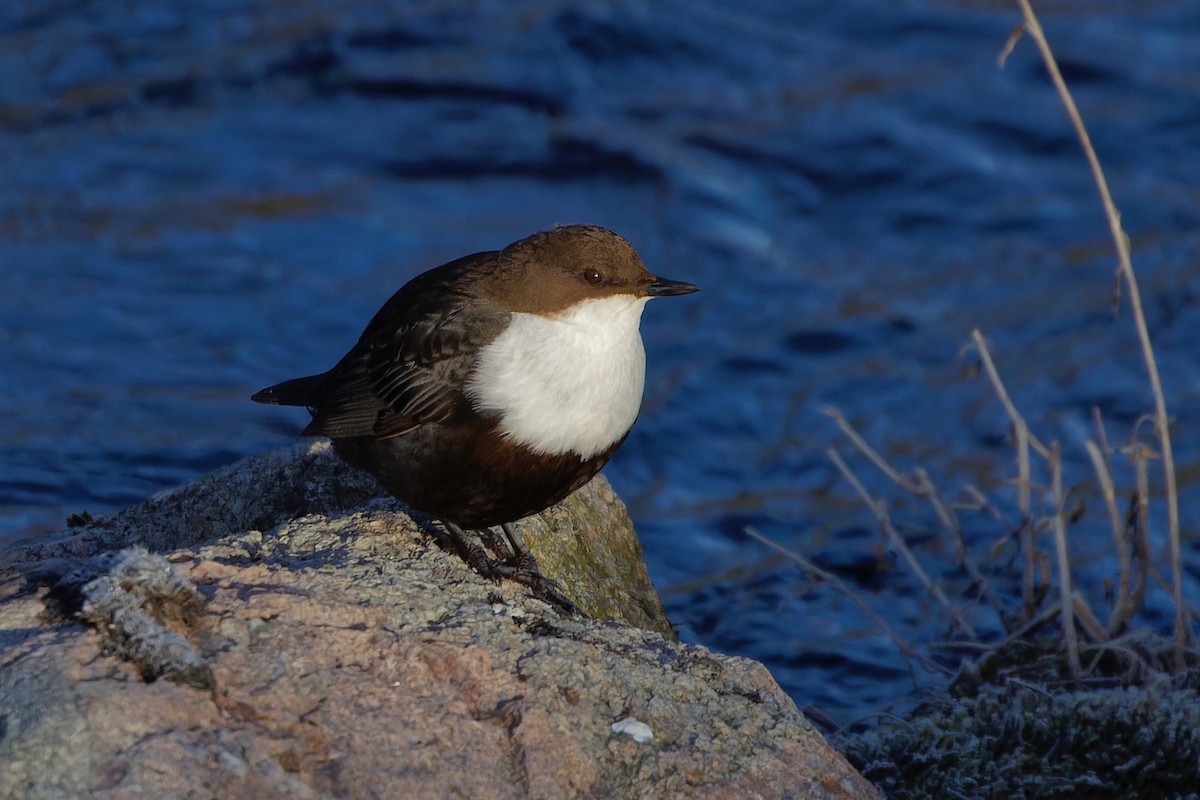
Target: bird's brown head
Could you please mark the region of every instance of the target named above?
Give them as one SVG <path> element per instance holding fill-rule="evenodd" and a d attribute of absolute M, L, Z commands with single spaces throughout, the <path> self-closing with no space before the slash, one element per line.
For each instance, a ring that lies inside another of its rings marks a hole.
<path fill-rule="evenodd" d="M 511 310 L 548 316 L 553 315 L 581 301 L 619 295 L 646 298 L 687 294 L 699 290 L 695 285 L 657 277 L 648 270 L 628 241 L 608 229 L 586 225 L 566 225 L 532 235 L 508 246 L 498 256 L 494 296 Z"/>

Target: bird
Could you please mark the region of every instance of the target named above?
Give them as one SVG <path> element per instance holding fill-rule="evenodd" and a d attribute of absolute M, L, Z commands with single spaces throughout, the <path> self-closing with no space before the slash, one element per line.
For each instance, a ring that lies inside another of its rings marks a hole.
<path fill-rule="evenodd" d="M 312 419 L 299 435 L 331 438 L 334 449 L 347 463 L 371 473 L 384 490 L 412 509 L 438 519 L 465 561 L 486 578 L 512 578 L 560 607 L 574 607 L 544 575 L 513 523 L 550 507 L 592 479 L 622 445 L 639 414 L 645 383 L 645 354 L 639 323 L 648 300 L 695 293 L 697 285 L 652 275 L 626 238 L 595 225 L 564 225 L 530 235 L 501 249 L 465 256 L 416 276 L 393 294 L 371 320 L 355 345 L 327 372 L 277 383 L 252 395 L 253 402 L 307 407 Z M 498 526 L 506 539 L 504 555 L 491 559 L 471 531 L 485 534 Z"/>

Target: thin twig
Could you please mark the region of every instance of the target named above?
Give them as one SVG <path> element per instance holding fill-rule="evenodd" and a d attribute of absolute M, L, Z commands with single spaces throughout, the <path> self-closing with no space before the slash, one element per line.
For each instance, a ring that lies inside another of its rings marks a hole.
<path fill-rule="evenodd" d="M 810 561 L 772 541 L 751 526 L 743 528 L 747 535 L 793 561 L 808 573 L 829 584 L 852 601 L 887 635 L 904 655 L 917 661 L 928 670 L 945 675 L 951 674 L 949 670 L 920 653 L 915 646 L 906 641 L 853 590 L 836 576 L 820 568 Z"/>
<path fill-rule="evenodd" d="M 1018 433 L 1023 430 L 1028 438 L 1028 442 L 1041 457 L 1048 459 L 1050 455 L 1049 449 L 1044 445 L 1030 432 L 1024 419 L 1011 399 L 992 359 L 982 332 L 978 329 L 973 329 L 972 334 L 973 341 L 980 355 L 986 373 L 993 386 L 993 388 L 1004 407 Z"/>
<path fill-rule="evenodd" d="M 1105 642 L 1110 638 L 1104 627 L 1098 620 L 1084 597 L 1075 591 L 1072 597 L 1072 609 L 1076 620 L 1092 642 Z"/>
<path fill-rule="evenodd" d="M 1148 460 L 1150 456 L 1150 450 L 1142 446 L 1135 438 L 1129 456 L 1134 464 L 1136 495 L 1133 501 L 1134 507 L 1130 516 L 1133 533 L 1134 551 L 1139 567 L 1132 593 L 1133 602 L 1139 607 L 1143 605 L 1148 577 L 1152 568 L 1150 553 Z"/>
<path fill-rule="evenodd" d="M 862 500 L 871 510 L 881 528 L 918 578 L 922 584 L 951 615 L 959 626 L 973 639 L 978 639 L 976 633 L 960 612 L 949 600 L 940 587 L 931 580 L 898 531 L 894 528 L 884 502 L 871 496 L 865 487 L 837 452 L 831 447 L 826 449 L 826 455 L 835 465 Z"/>
<path fill-rule="evenodd" d="M 1015 528 L 1008 516 L 995 506 L 979 488 L 973 484 L 967 483 L 961 489 L 974 504 L 968 507 L 973 510 L 987 513 L 992 519 L 1003 524 L 1008 530 L 1014 530 Z M 964 507 L 960 503 L 957 507 Z"/>
<path fill-rule="evenodd" d="M 968 556 L 961 525 L 953 511 L 942 501 L 927 472 L 920 468 L 914 469 L 914 478 L 909 478 L 895 468 L 864 439 L 837 408 L 827 405 L 821 412 L 829 416 L 857 449 L 887 477 L 903 490 L 929 503 L 943 528 L 952 536 L 958 563 L 979 587 L 983 596 L 988 596 L 988 582 Z"/>
<path fill-rule="evenodd" d="M 874 448 L 870 446 L 845 418 L 836 407 L 826 406 L 820 410 L 832 419 L 842 432 L 848 437 L 858 450 L 864 454 L 872 463 L 892 481 L 906 491 L 915 495 L 919 494 L 919 488 L 905 476 L 889 464 Z"/>
<path fill-rule="evenodd" d="M 1146 677 L 1157 672 L 1144 656 L 1135 649 L 1121 645 L 1115 640 L 1093 644 L 1085 644 L 1080 651 L 1084 654 L 1095 654 L 1097 658 L 1110 654 L 1114 655 L 1124 663 L 1127 675 L 1126 681 L 1132 683 L 1141 683 L 1145 682 Z"/>
<path fill-rule="evenodd" d="M 1029 430 L 1025 420 L 1012 401 L 993 361 L 981 331 L 973 329 L 972 337 L 992 386 L 1010 418 L 1014 430 L 1018 469 L 1017 485 L 1018 505 L 1022 515 L 1020 544 L 1024 562 L 1022 597 L 1024 616 L 1027 620 L 1036 608 L 1036 586 L 1034 566 L 1036 559 L 1031 500 L 1031 468 L 1029 451 L 1031 446 L 1044 458 L 1048 458 L 1049 452 Z"/>
<path fill-rule="evenodd" d="M 1097 435 L 1101 452 L 1107 460 L 1113 451 L 1109 444 L 1105 427 L 1099 406 L 1093 406 L 1092 410 L 1093 414 L 1093 420 L 1097 431 Z"/>
<path fill-rule="evenodd" d="M 1116 600 L 1107 627 L 1107 632 L 1111 636 L 1122 630 L 1134 612 L 1129 595 L 1130 565 L 1129 545 L 1125 536 L 1125 529 L 1116 502 L 1115 491 L 1107 461 L 1100 448 L 1096 443 L 1089 439 L 1085 443 L 1096 473 L 1109 515 L 1114 545 L 1118 555 L 1120 567 Z"/>
<path fill-rule="evenodd" d="M 1129 292 L 1131 309 L 1155 403 L 1155 426 L 1162 454 L 1168 518 L 1168 538 L 1170 545 L 1173 598 L 1175 606 L 1174 644 L 1176 669 L 1181 670 L 1185 667 L 1184 650 L 1195 641 L 1190 622 L 1189 611 L 1183 599 L 1182 560 L 1177 484 L 1165 397 L 1142 306 L 1139 287 L 1132 265 L 1128 238 L 1122 228 L 1119 212 L 1115 205 L 1099 160 L 1077 107 L 1063 78 L 1041 26 L 1028 0 L 1016 0 L 1023 13 L 1025 30 L 1035 42 L 1079 139 L 1095 180 L 1118 256 L 1119 268 Z"/>
<path fill-rule="evenodd" d="M 1054 505 L 1052 525 L 1057 556 L 1061 599 L 1063 637 L 1066 646 L 1068 666 L 1073 679 L 1078 680 L 1080 676 L 1079 650 L 1075 624 L 1072 583 L 1063 506 L 1063 497 L 1061 471 L 1061 457 L 1058 442 L 1054 441 L 1049 464 L 1052 478 L 1052 493 Z"/>
<path fill-rule="evenodd" d="M 943 502 L 936 488 L 928 474 L 923 468 L 915 468 L 914 473 L 917 484 L 921 491 L 921 495 L 927 499 L 944 526 L 953 538 L 957 562 L 977 586 L 979 591 L 978 596 L 994 608 L 998 609 L 1002 606 L 990 591 L 990 582 L 979 569 L 968 551 L 962 527 L 952 509 Z"/>
<path fill-rule="evenodd" d="M 915 482 L 918 489 L 918 495 L 927 500 L 930 504 L 943 527 L 955 537 L 960 563 L 965 563 L 965 543 L 963 536 L 962 527 L 952 509 L 943 502 L 926 470 L 919 468 L 914 469 Z"/>
<path fill-rule="evenodd" d="M 950 683 L 948 688 L 953 689 L 958 683 L 960 678 L 971 672 L 978 673 L 982 671 L 981 666 L 1006 648 L 1015 643 L 1026 639 L 1035 633 L 1060 614 L 1060 604 L 1054 604 L 1047 608 L 1016 631 L 1010 633 L 1001 641 L 991 646 L 987 652 L 975 660 L 976 669 L 971 670 L 961 669 L 956 676 Z"/>

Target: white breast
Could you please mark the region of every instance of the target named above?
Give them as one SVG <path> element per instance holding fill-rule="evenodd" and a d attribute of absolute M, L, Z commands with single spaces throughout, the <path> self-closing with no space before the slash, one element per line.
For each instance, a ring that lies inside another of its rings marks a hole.
<path fill-rule="evenodd" d="M 645 354 L 638 326 L 647 299 L 621 295 L 581 302 L 564 313 L 551 317 L 515 312 L 508 328 L 481 351 L 466 391 L 478 411 L 500 411 L 500 430 L 504 436 L 541 454 L 556 455 L 573 451 L 585 460 L 607 449 L 631 428 L 639 412 L 644 387 Z"/>

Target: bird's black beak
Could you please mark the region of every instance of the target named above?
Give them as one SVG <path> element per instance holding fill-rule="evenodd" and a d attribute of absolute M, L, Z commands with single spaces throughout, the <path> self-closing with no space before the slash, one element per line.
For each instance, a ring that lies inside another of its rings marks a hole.
<path fill-rule="evenodd" d="M 698 291 L 699 287 L 689 283 L 657 277 L 650 283 L 646 286 L 645 291 L 648 296 L 653 297 L 673 296 L 689 294 Z"/>

